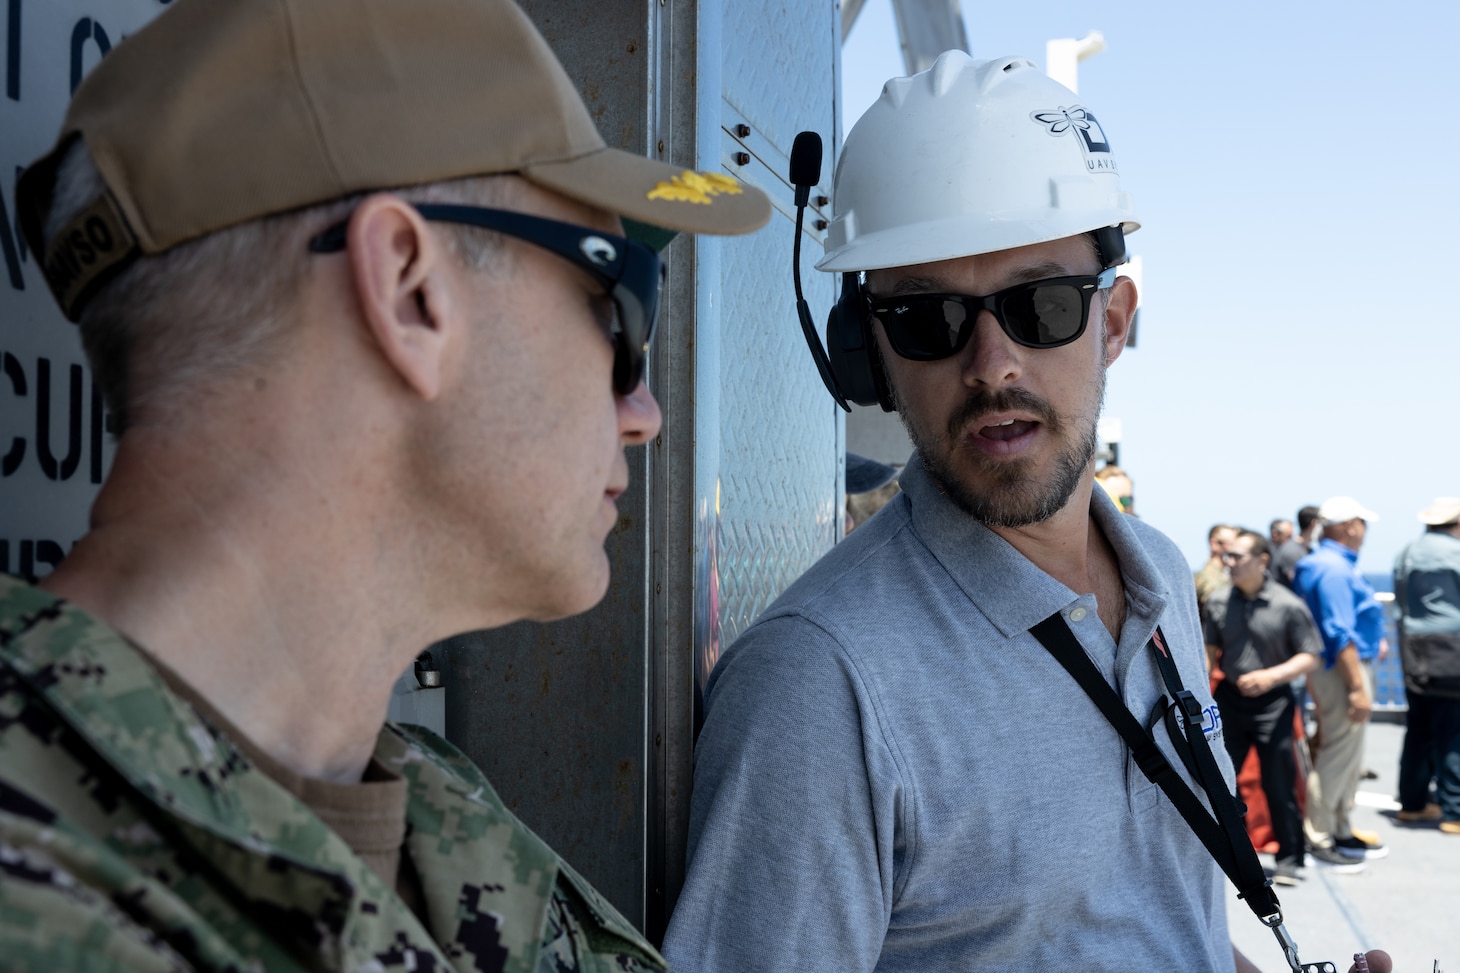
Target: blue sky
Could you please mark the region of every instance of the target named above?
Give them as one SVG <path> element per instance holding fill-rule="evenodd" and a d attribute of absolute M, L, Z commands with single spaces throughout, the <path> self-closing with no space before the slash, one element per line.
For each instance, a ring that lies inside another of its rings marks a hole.
<path fill-rule="evenodd" d="M 1454 268 L 1460 225 L 1460 57 L 1460 4 L 1419 2 L 1299 4 L 1241 1 L 1199 7 L 1142 0 L 1103 8 L 1059 0 L 1017 5 L 962 1 L 969 43 L 976 58 L 1022 53 L 1044 66 L 1046 40 L 1102 31 L 1108 49 L 1080 64 L 1079 101 L 1099 114 L 1144 227 L 1128 240 L 1145 265 L 1138 345 L 1113 365 L 1105 414 L 1122 420 L 1121 464 L 1132 474 L 1142 518 L 1170 534 L 1193 564 L 1205 558 L 1207 527 L 1221 520 L 1265 530 L 1269 520 L 1336 494 L 1351 494 L 1379 514 L 1360 557 L 1363 570 L 1388 572 L 1400 547 L 1421 531 L 1415 513 L 1437 495 L 1460 495 L 1460 276 Z M 843 132 L 875 101 L 886 78 L 904 73 L 889 0 L 868 0 L 843 50 Z"/>

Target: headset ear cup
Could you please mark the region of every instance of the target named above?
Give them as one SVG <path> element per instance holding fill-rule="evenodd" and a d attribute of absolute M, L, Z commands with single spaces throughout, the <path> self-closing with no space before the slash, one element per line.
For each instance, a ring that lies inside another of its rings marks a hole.
<path fill-rule="evenodd" d="M 1121 225 L 1114 225 L 1098 228 L 1092 232 L 1094 237 L 1102 269 L 1117 266 L 1124 263 L 1126 259 L 1126 245 Z"/>
<path fill-rule="evenodd" d="M 842 274 L 841 297 L 828 316 L 827 329 L 828 360 L 839 390 L 848 401 L 860 406 L 879 404 L 886 410 L 891 411 L 890 398 L 885 389 L 866 313 L 866 303 L 857 273 Z"/>

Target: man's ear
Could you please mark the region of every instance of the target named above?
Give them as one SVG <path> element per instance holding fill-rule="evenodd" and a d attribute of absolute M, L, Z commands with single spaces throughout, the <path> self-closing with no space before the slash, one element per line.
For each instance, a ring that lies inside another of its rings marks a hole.
<path fill-rule="evenodd" d="M 370 333 L 383 356 L 407 386 L 424 399 L 433 400 L 440 392 L 451 323 L 449 290 L 445 276 L 450 257 L 413 206 L 393 194 L 382 193 L 369 196 L 354 209 L 347 232 L 348 252 L 356 295 Z"/>
<path fill-rule="evenodd" d="M 1118 276 L 1106 296 L 1104 364 L 1109 365 L 1119 357 L 1127 342 L 1137 306 L 1138 294 L 1134 282 L 1128 277 Z"/>

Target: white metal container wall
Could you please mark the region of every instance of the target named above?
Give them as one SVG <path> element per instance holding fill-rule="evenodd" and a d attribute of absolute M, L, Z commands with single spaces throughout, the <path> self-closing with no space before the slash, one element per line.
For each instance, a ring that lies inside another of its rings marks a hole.
<path fill-rule="evenodd" d="M 85 531 L 90 506 L 112 457 L 113 445 L 106 433 L 103 406 L 84 359 L 77 329 L 62 316 L 46 287 L 35 256 L 27 251 L 18 231 L 14 194 L 17 171 L 51 148 L 73 88 L 113 45 L 166 7 L 160 0 L 0 0 L 0 28 L 4 42 L 0 53 L 0 235 L 0 571 L 30 577 L 45 576 Z"/>

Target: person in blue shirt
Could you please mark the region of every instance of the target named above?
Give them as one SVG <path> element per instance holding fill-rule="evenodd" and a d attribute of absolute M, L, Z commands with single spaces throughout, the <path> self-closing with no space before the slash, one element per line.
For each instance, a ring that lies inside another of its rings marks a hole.
<path fill-rule="evenodd" d="M 1312 855 L 1320 864 L 1382 857 L 1389 852 L 1375 833 L 1355 833 L 1348 818 L 1361 777 L 1365 728 L 1371 712 L 1374 688 L 1373 661 L 1388 651 L 1384 633 L 1384 613 L 1373 589 L 1357 568 L 1357 558 L 1369 525 L 1378 517 L 1352 497 L 1340 496 L 1328 499 L 1318 510 L 1324 531 L 1316 549 L 1297 563 L 1293 589 L 1305 600 L 1317 624 L 1323 641 L 1322 666 L 1308 676 L 1308 686 L 1316 707 L 1319 731 L 1310 742 L 1315 767 L 1309 777 L 1305 828 Z"/>

